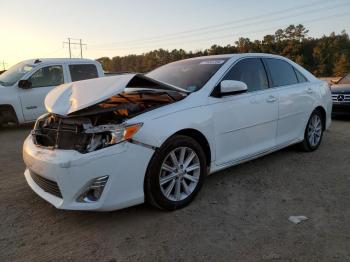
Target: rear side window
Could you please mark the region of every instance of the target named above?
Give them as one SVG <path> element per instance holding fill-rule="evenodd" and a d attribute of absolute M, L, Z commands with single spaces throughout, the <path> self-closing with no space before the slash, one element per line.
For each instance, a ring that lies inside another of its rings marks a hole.
<path fill-rule="evenodd" d="M 226 75 L 223 80 L 234 80 L 244 82 L 248 87 L 248 92 L 260 90 L 268 88 L 268 82 L 266 72 L 263 64 L 260 58 L 249 58 L 238 62 Z"/>
<path fill-rule="evenodd" d="M 308 81 L 306 77 L 300 73 L 297 69 L 294 68 L 297 78 L 299 83 L 307 82 Z"/>
<path fill-rule="evenodd" d="M 294 71 L 293 67 L 288 63 L 282 60 L 270 58 L 264 60 L 266 63 L 269 69 L 271 75 L 273 87 L 284 86 L 288 85 L 297 84 L 298 80 Z"/>
<path fill-rule="evenodd" d="M 98 74 L 96 66 L 92 64 L 78 64 L 74 65 L 69 65 L 69 68 L 71 76 L 72 81 L 77 81 L 95 78 L 99 77 L 98 76 Z"/>

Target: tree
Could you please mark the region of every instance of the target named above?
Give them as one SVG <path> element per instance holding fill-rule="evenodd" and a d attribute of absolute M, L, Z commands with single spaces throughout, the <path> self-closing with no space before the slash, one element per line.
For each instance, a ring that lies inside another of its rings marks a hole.
<path fill-rule="evenodd" d="M 309 30 L 305 30 L 307 29 L 302 25 L 300 24 L 296 26 L 294 25 L 292 25 L 288 26 L 284 31 L 284 38 L 288 40 L 292 40 L 301 41 L 305 39 Z"/>
<path fill-rule="evenodd" d="M 112 71 L 113 67 L 112 64 L 112 60 L 108 57 L 102 57 L 96 60 L 101 63 L 103 66 L 105 71 L 109 72 Z"/>
<path fill-rule="evenodd" d="M 343 76 L 349 73 L 350 71 L 350 61 L 349 56 L 348 56 L 345 54 L 341 54 L 339 58 L 336 61 L 333 68 L 333 76 Z"/>
<path fill-rule="evenodd" d="M 212 45 L 209 49 L 186 52 L 184 49 L 176 49 L 170 50 L 161 49 L 155 50 L 139 55 L 116 56 L 112 58 L 104 57 L 99 58 L 98 60 L 106 71 L 124 71 L 147 72 L 157 67 L 167 63 L 187 58 L 210 55 L 251 52 L 260 52 L 278 54 L 289 58 L 308 69 L 317 76 L 342 76 L 350 71 L 350 42 L 348 34 L 344 31 L 339 34 L 332 33 L 328 36 L 324 36 L 320 38 L 312 38 L 308 37 L 308 31 L 302 24 L 297 25 L 291 25 L 284 29 L 279 29 L 273 34 L 265 35 L 262 40 L 256 40 L 252 41 L 248 38 L 240 38 L 232 45 L 221 46 L 219 45 Z"/>
<path fill-rule="evenodd" d="M 242 37 L 238 39 L 239 40 L 235 42 L 236 47 L 237 47 L 238 52 L 243 53 L 251 52 L 252 43 L 251 42 L 249 38 L 244 38 Z"/>

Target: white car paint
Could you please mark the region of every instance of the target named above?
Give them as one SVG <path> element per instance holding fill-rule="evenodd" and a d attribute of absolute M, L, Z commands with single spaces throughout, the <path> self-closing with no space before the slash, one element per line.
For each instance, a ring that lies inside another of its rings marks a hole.
<path fill-rule="evenodd" d="M 124 92 L 126 85 L 138 74 L 121 74 L 123 75 L 111 76 L 100 79 L 93 79 L 78 81 L 61 85 L 51 91 L 45 98 L 45 106 L 48 112 L 50 112 L 65 116 L 103 101 L 114 95 Z M 178 88 L 163 83 L 173 89 L 177 90 Z M 95 87 L 99 85 L 99 89 Z"/>
<path fill-rule="evenodd" d="M 1 117 L 1 111 L 3 106 L 12 108 L 15 113 L 16 120 L 19 124 L 31 122 L 35 121 L 38 117 L 46 112 L 44 101 L 47 94 L 57 86 L 46 86 L 27 89 L 18 88 L 18 80 L 16 83 L 10 86 L 2 86 L 0 83 L 0 119 Z M 101 64 L 96 61 L 88 59 L 44 58 L 46 59 L 32 59 L 23 61 L 21 62 L 35 67 L 31 71 L 22 76 L 19 80 L 24 80 L 28 79 L 40 69 L 49 66 L 63 66 L 64 83 L 68 83 L 72 82 L 71 73 L 70 75 L 69 65 L 73 65 L 90 64 L 96 66 L 98 77 L 103 77 L 104 73 Z M 36 60 L 41 62 L 35 63 Z"/>
<path fill-rule="evenodd" d="M 36 193 L 56 207 L 62 209 L 87 210 L 111 210 L 118 209 L 141 203 L 144 201 L 143 192 L 143 184 L 144 172 L 153 154 L 153 150 L 148 148 L 130 143 L 121 143 L 114 146 L 84 155 L 71 150 L 48 150 L 35 146 L 30 139 L 26 139 L 24 146 L 25 151 L 24 156 L 24 160 L 27 166 L 25 173 L 25 177 L 28 183 Z M 93 203 L 78 203 L 76 200 L 80 194 L 83 187 L 90 181 L 97 176 L 101 176 L 106 174 L 113 174 L 109 180 L 100 201 Z M 43 174 L 46 178 L 58 183 L 64 198 L 59 198 L 46 192 L 42 189 L 34 182 L 29 173 L 29 169 L 39 174 Z M 137 164 L 130 162 L 137 161 Z"/>
<path fill-rule="evenodd" d="M 62 115 L 66 115 L 95 104 L 108 98 L 115 94 L 123 92 L 127 83 L 134 77 L 134 74 L 127 74 L 123 75 L 106 77 L 102 79 L 96 79 L 79 81 L 61 85 L 54 89 L 45 97 L 45 106 L 48 112 L 51 112 Z M 97 85 L 101 88 L 96 88 Z"/>
<path fill-rule="evenodd" d="M 126 141 L 116 145 L 86 154 L 81 154 L 71 150 L 52 150 L 35 146 L 30 135 L 26 140 L 23 149 L 24 160 L 27 167 L 25 174 L 27 181 L 34 191 L 57 208 L 87 210 L 114 210 L 144 202 L 144 192 L 143 183 L 147 167 L 155 149 L 160 147 L 172 135 L 184 129 L 191 129 L 201 133 L 206 139 L 209 145 L 211 154 L 210 173 L 241 163 L 298 142 L 304 140 L 304 131 L 309 118 L 315 108 L 320 107 L 325 111 L 325 128 L 330 127 L 332 103 L 330 91 L 326 82 L 320 81 L 302 67 L 283 57 L 266 54 L 230 54 L 229 59 L 199 91 L 192 93 L 183 100 L 149 111 L 127 120 L 125 124 L 144 123 L 133 139 L 133 143 Z M 294 85 L 268 89 L 218 98 L 210 95 L 228 70 L 234 66 L 239 60 L 253 58 L 274 58 L 283 60 L 294 66 L 307 78 L 307 82 Z M 109 174 L 110 178 L 101 199 L 95 203 L 78 203 L 76 200 L 82 189 L 91 179 Z M 57 183 L 62 191 L 63 199 L 58 198 L 45 192 L 30 178 L 29 169 Z M 71 109 L 67 107 L 68 95 L 63 95 L 62 108 L 58 103 L 67 86 L 56 89 L 48 96 L 47 103 L 49 110 L 55 113 L 68 113 Z M 123 80 L 112 86 L 108 80 L 93 80 L 100 90 L 106 89 L 102 96 L 121 92 Z M 95 102 L 101 101 L 101 97 L 94 94 L 93 88 L 87 87 L 92 94 L 76 95 L 78 108 L 84 105 L 91 105 L 95 96 Z M 90 86 L 91 81 L 85 81 L 80 84 Z M 227 56 L 214 56 L 219 59 Z"/>

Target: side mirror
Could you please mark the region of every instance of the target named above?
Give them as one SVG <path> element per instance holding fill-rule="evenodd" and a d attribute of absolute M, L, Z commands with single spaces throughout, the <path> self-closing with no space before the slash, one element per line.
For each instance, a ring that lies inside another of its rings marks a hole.
<path fill-rule="evenodd" d="M 32 83 L 28 80 L 20 80 L 18 83 L 18 87 L 24 89 L 30 89 L 32 87 Z"/>
<path fill-rule="evenodd" d="M 241 93 L 246 92 L 248 88 L 246 84 L 244 82 L 232 80 L 223 80 L 217 88 L 215 89 L 213 94 L 211 94 L 215 97 L 220 97 L 228 95 L 238 94 Z"/>

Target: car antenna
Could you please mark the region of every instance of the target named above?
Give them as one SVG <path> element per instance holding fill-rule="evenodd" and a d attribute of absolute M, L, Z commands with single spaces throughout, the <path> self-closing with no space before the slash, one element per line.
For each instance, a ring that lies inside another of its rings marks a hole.
<path fill-rule="evenodd" d="M 37 59 L 33 62 L 36 64 L 42 62 L 41 60 Z"/>

